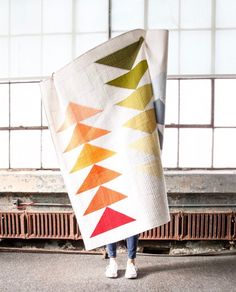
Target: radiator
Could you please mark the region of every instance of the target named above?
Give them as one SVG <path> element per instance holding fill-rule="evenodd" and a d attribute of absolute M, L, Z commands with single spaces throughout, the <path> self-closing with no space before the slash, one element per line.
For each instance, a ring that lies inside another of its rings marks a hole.
<path fill-rule="evenodd" d="M 139 238 L 142 240 L 235 240 L 236 236 L 236 212 L 206 212 L 202 213 L 198 212 L 177 212 L 170 214 L 171 218 L 170 222 L 161 226 L 152 229 L 145 232 L 141 233 Z M 31 239 L 35 238 L 46 239 L 65 239 L 82 240 L 81 235 L 75 216 L 73 212 L 38 212 L 18 211 L 16 212 L 0 212 L 0 238 L 18 238 Z"/>
<path fill-rule="evenodd" d="M 25 212 L 0 212 L 0 238 L 25 238 L 26 232 L 27 232 L 26 227 L 26 217 Z"/>

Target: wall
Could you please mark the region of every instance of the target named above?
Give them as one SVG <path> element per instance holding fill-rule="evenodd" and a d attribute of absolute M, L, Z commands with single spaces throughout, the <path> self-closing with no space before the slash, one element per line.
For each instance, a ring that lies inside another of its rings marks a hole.
<path fill-rule="evenodd" d="M 236 171 L 225 171 L 221 170 L 209 171 L 188 170 L 184 171 L 175 171 L 167 170 L 165 174 L 168 197 L 171 212 L 183 210 L 184 211 L 196 211 L 223 210 L 225 211 L 236 210 Z M 0 171 L 0 210 L 3 211 L 17 210 L 14 200 L 20 199 L 24 203 L 34 202 L 43 205 L 37 206 L 27 206 L 25 210 L 32 211 L 60 211 L 64 210 L 71 211 L 71 206 L 60 206 L 60 204 L 70 204 L 69 198 L 66 192 L 62 177 L 58 171 Z M 44 206 L 44 203 L 49 204 Z"/>

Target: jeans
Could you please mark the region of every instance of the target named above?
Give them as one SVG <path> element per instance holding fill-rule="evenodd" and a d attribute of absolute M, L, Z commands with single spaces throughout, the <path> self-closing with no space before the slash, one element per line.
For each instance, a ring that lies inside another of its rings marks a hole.
<path fill-rule="evenodd" d="M 128 254 L 128 258 L 131 259 L 132 259 L 136 258 L 136 252 L 137 248 L 138 240 L 139 235 L 135 235 L 128 238 L 126 238 Z M 116 249 L 117 247 L 116 242 L 114 243 L 107 244 L 107 249 L 109 258 L 114 257 L 116 257 Z"/>

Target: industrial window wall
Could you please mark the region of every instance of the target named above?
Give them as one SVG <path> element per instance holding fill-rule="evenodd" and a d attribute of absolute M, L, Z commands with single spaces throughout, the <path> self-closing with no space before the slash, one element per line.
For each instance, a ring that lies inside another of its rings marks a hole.
<path fill-rule="evenodd" d="M 232 0 L 138 0 L 49 0 L 20 0 L 2 0 L 0 4 L 0 78 L 26 78 L 34 76 L 47 76 L 56 70 L 87 50 L 105 41 L 109 38 L 129 30 L 139 28 L 151 29 L 164 28 L 169 30 L 169 54 L 168 75 L 197 74 L 235 74 L 236 62 L 235 54 L 236 48 L 236 20 L 235 16 L 236 6 L 236 1 Z"/>
<path fill-rule="evenodd" d="M 235 113 L 236 103 L 236 0 L 29 0 L 0 0 L 0 220 L 0 238 L 8 238 L 80 239 L 80 233 L 59 168 L 42 103 L 39 82 L 88 50 L 114 37 L 133 29 L 169 29 L 169 35 L 165 123 L 162 162 L 164 168 L 171 218 L 170 222 L 142 234 L 140 239 L 165 240 L 234 240 L 236 235 L 236 178 L 236 117 Z"/>
<path fill-rule="evenodd" d="M 236 116 L 234 112 L 236 104 L 236 54 L 236 20 L 235 15 L 236 1 L 232 0 L 105 0 L 20 0 L 5 0 L 0 2 L 0 98 L 1 102 L 0 113 L 0 169 L 59 169 L 55 155 L 41 101 L 39 81 L 86 51 L 110 38 L 132 29 L 140 28 L 151 29 L 165 28 L 169 30 L 168 73 L 166 108 L 166 126 L 164 136 L 163 167 L 174 169 L 192 168 L 209 169 L 236 169 L 236 158 L 234 151 L 236 144 Z"/>
<path fill-rule="evenodd" d="M 236 90 L 236 79 L 194 78 L 172 78 L 167 80 L 166 113 L 166 126 L 164 134 L 163 159 L 163 167 L 174 169 L 191 168 L 218 169 L 236 168 L 236 156 L 234 155 L 236 146 L 236 119 L 235 112 L 236 102 L 235 98 Z M 1 100 L 0 117 L 0 168 L 27 169 L 58 169 L 57 160 L 51 139 L 42 105 L 38 81 L 23 82 L 0 83 L 0 96 Z"/>

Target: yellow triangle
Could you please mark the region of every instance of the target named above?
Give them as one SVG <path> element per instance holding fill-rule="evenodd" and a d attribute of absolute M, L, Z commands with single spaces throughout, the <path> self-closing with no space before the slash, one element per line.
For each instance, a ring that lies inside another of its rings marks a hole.
<path fill-rule="evenodd" d="M 148 135 L 137 140 L 133 143 L 128 146 L 139 151 L 149 154 L 154 155 L 158 157 L 160 154 L 158 142 L 155 134 L 154 135 L 155 131 L 154 133 Z"/>
<path fill-rule="evenodd" d="M 163 171 L 162 164 L 160 158 L 158 158 L 148 163 L 138 166 L 138 170 L 142 172 L 142 173 L 145 172 L 150 175 L 153 176 L 160 178 L 164 177 L 163 176 Z"/>
<path fill-rule="evenodd" d="M 131 119 L 124 124 L 125 127 L 131 128 L 145 132 L 152 133 L 155 129 L 157 125 L 155 113 L 154 109 L 152 108 L 141 113 Z"/>
<path fill-rule="evenodd" d="M 94 164 L 107 158 L 117 153 L 104 148 L 103 148 L 88 144 L 84 144 L 84 146 L 81 152 L 80 153 L 78 158 L 70 173 L 80 170 L 90 165 Z"/>
<path fill-rule="evenodd" d="M 124 100 L 116 104 L 117 105 L 121 106 L 135 109 L 140 110 L 144 110 L 147 105 L 150 101 L 153 95 L 152 86 L 151 84 L 147 84 L 145 85 L 140 87 Z"/>

